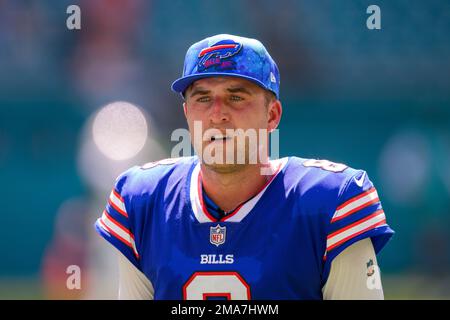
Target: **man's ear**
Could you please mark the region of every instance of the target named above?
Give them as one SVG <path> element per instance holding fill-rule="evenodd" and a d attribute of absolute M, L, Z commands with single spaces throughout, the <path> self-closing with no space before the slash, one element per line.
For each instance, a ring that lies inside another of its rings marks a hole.
<path fill-rule="evenodd" d="M 276 99 L 272 100 L 269 105 L 269 109 L 268 126 L 269 132 L 273 132 L 278 126 L 280 122 L 282 113 L 282 106 L 280 100 Z"/>
<path fill-rule="evenodd" d="M 187 111 L 186 102 L 183 102 L 183 108 L 185 116 L 186 118 L 187 116 Z"/>

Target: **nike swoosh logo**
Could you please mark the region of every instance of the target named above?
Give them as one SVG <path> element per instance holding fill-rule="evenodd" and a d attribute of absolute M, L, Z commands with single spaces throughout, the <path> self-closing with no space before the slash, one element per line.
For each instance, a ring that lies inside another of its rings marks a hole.
<path fill-rule="evenodd" d="M 356 176 L 354 179 L 356 184 L 360 187 L 364 186 L 363 185 L 363 184 L 365 177 L 366 173 L 364 172 L 362 176 L 358 179 L 356 179 Z"/>

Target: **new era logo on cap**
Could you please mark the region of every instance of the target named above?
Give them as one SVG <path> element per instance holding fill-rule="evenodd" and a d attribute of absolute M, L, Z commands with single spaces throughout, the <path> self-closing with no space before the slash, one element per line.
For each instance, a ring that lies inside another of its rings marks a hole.
<path fill-rule="evenodd" d="M 276 79 L 274 74 L 271 72 L 270 74 L 270 78 L 271 82 L 276 83 Z"/>
<path fill-rule="evenodd" d="M 233 76 L 243 78 L 253 82 L 265 89 L 272 91 L 279 99 L 279 71 L 276 64 L 260 41 L 253 39 L 225 34 L 221 34 L 200 41 L 194 44 L 188 49 L 184 63 L 183 75 L 172 84 L 172 89 L 176 92 L 183 93 L 193 82 L 202 78 L 217 76 Z"/>

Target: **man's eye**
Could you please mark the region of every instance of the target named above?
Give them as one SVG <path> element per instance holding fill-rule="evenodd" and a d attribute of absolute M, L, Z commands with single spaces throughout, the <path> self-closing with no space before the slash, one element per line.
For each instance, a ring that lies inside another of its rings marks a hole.
<path fill-rule="evenodd" d="M 233 101 L 241 101 L 244 99 L 242 97 L 238 96 L 232 96 L 229 98 Z"/>
<path fill-rule="evenodd" d="M 204 97 L 199 97 L 197 100 L 197 102 L 206 102 L 210 101 L 210 98 L 206 96 L 202 96 Z"/>

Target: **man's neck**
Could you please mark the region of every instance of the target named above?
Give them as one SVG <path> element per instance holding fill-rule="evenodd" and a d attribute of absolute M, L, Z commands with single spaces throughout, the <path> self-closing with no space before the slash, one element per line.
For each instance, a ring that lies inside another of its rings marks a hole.
<path fill-rule="evenodd" d="M 203 187 L 208 196 L 224 211 L 230 211 L 257 194 L 269 180 L 272 176 L 261 174 L 262 170 L 261 169 L 268 165 L 257 164 L 244 166 L 238 170 L 226 173 L 221 173 L 202 164 L 201 169 L 202 181 Z"/>

